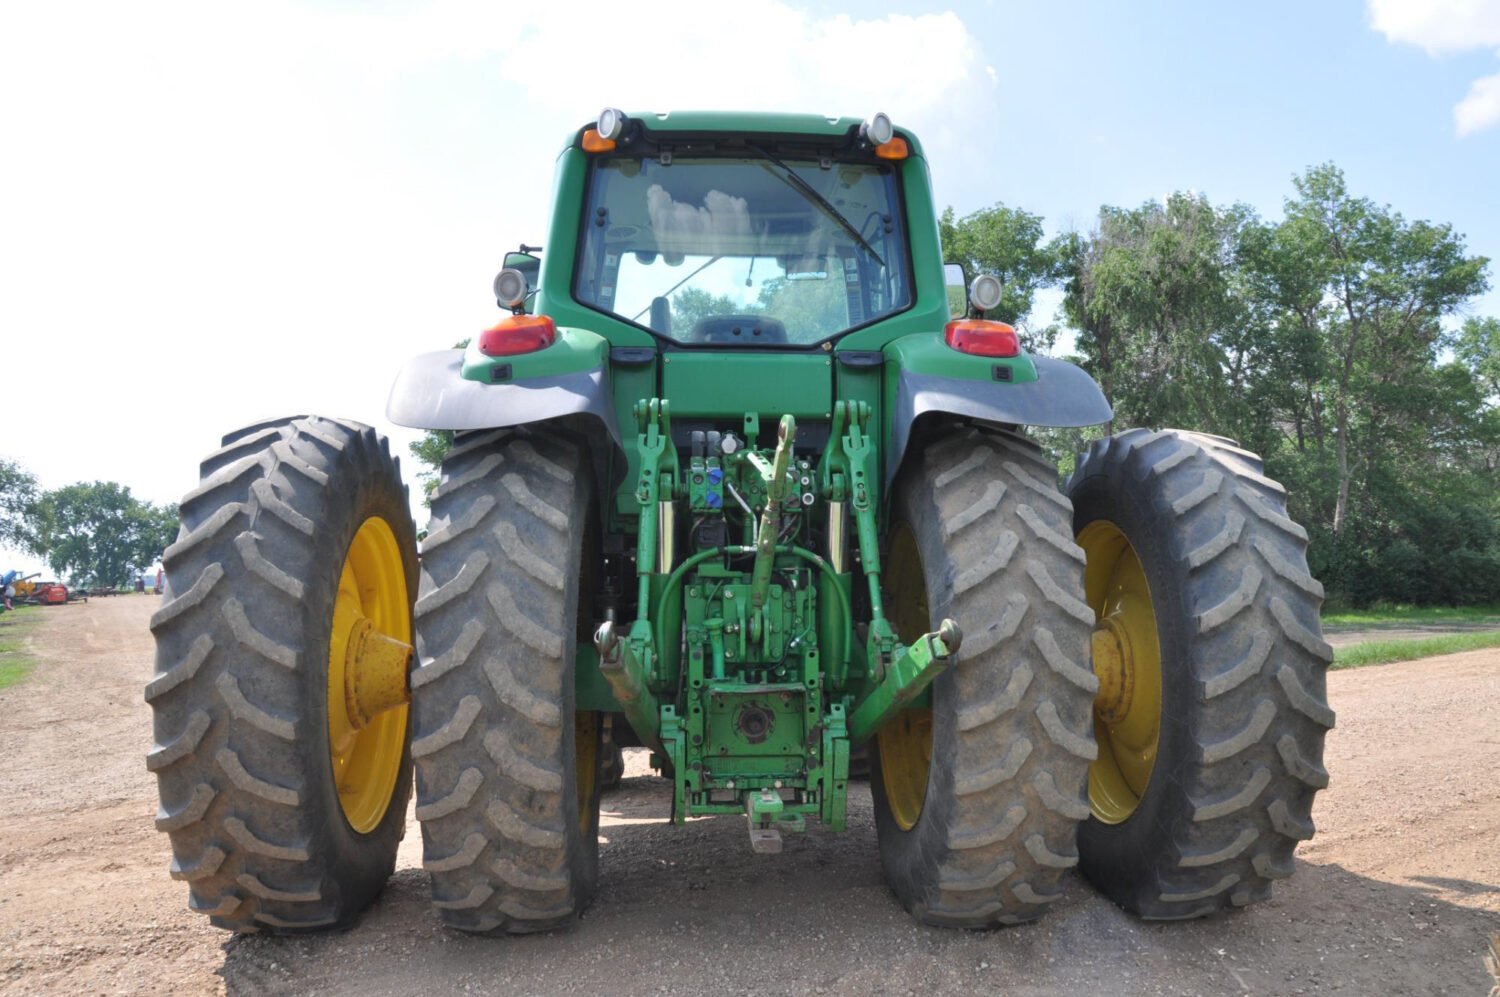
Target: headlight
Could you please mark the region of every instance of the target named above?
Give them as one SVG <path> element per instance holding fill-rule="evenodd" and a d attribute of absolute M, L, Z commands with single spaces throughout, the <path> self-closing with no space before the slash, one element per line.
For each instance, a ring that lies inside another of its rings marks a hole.
<path fill-rule="evenodd" d="M 597 124 L 597 130 L 602 138 L 613 141 L 618 139 L 623 131 L 626 120 L 625 113 L 613 107 L 607 107 L 600 113 Z"/>
<path fill-rule="evenodd" d="M 974 279 L 974 283 L 969 284 L 969 302 L 983 312 L 987 312 L 1001 302 L 1001 294 L 1005 289 L 998 277 L 993 277 L 989 274 L 984 273 Z"/>
<path fill-rule="evenodd" d="M 518 270 L 513 268 L 505 268 L 500 271 L 495 278 L 493 286 L 497 303 L 503 307 L 513 309 L 520 307 L 526 299 L 528 288 L 526 277 Z"/>
<path fill-rule="evenodd" d="M 980 311 L 987 311 L 997 306 L 1000 302 L 1003 290 L 1003 286 L 997 277 L 986 274 L 978 277 L 972 282 L 970 290 L 970 300 L 972 305 Z"/>

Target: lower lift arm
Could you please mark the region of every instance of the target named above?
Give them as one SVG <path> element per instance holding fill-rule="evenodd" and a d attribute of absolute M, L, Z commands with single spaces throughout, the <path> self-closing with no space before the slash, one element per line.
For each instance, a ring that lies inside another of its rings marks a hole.
<path fill-rule="evenodd" d="M 873 482 L 877 481 L 873 444 L 863 428 L 869 417 L 869 408 L 857 402 L 840 402 L 835 413 L 830 464 L 837 466 L 851 485 L 856 532 L 861 564 L 868 582 L 871 616 L 866 652 L 868 680 L 863 697 L 848 720 L 850 742 L 864 742 L 917 698 L 948 665 L 962 638 L 957 622 L 944 618 L 937 632 L 924 634 L 908 646 L 901 644 L 885 615 L 881 587 L 881 566 L 875 506 L 872 495 Z"/>

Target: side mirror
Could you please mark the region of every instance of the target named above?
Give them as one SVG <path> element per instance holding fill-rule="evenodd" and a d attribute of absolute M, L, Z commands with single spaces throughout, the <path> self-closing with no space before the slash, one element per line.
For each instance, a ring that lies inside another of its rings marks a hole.
<path fill-rule="evenodd" d="M 966 317 L 969 303 L 968 294 L 968 281 L 962 265 L 955 263 L 946 263 L 944 267 L 944 282 L 950 318 L 960 319 Z"/>
<path fill-rule="evenodd" d="M 498 304 L 502 307 L 511 307 L 505 303 L 507 295 L 502 295 L 501 283 L 506 271 L 514 271 L 524 278 L 526 286 L 525 294 L 527 299 L 535 292 L 539 284 L 540 258 L 530 253 L 524 252 L 512 252 L 506 254 L 500 275 L 496 276 L 494 288 Z"/>

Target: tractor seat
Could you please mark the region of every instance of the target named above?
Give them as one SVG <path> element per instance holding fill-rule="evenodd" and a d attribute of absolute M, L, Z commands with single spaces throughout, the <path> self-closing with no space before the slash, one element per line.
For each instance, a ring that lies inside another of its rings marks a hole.
<path fill-rule="evenodd" d="M 768 344 L 784 344 L 788 342 L 786 329 L 783 323 L 776 319 L 760 315 L 723 315 L 700 318 L 692 327 L 690 341 L 700 343 L 733 345 Z"/>

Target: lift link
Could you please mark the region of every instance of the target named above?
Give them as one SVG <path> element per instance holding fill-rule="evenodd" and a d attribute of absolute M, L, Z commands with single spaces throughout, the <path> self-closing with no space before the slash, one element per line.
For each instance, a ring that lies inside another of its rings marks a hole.
<path fill-rule="evenodd" d="M 648 611 L 653 601 L 653 580 L 672 570 L 672 565 L 660 563 L 659 558 L 672 545 L 660 543 L 659 531 L 663 525 L 658 514 L 662 503 L 671 501 L 678 468 L 675 448 L 671 444 L 669 403 L 662 399 L 641 400 L 634 407 L 641 460 L 636 495 L 640 510 L 636 565 L 638 577 L 638 615 L 625 638 L 621 639 L 613 622 L 606 622 L 597 629 L 594 640 L 599 656 L 600 670 L 622 707 L 633 729 L 648 746 L 662 752 L 660 705 L 651 691 L 651 681 L 659 659 Z"/>
<path fill-rule="evenodd" d="M 899 641 L 884 612 L 880 573 L 879 534 L 873 490 L 878 480 L 874 443 L 865 431 L 870 415 L 869 406 L 861 402 L 841 401 L 836 404 L 832 424 L 832 444 L 824 464 L 823 480 L 826 494 L 831 495 L 838 471 L 842 470 L 853 508 L 860 563 L 867 580 L 871 610 L 868 638 L 869 673 L 879 677 L 899 652 Z"/>
<path fill-rule="evenodd" d="M 748 454 L 749 458 L 765 480 L 767 498 L 762 514 L 752 578 L 750 601 L 752 610 L 758 611 L 765 605 L 775 558 L 775 550 L 781 523 L 781 511 L 788 487 L 787 472 L 791 459 L 796 431 L 795 418 L 790 414 L 784 414 L 778 426 L 778 443 L 772 461 L 768 463 L 756 454 Z"/>
<path fill-rule="evenodd" d="M 944 619 L 937 632 L 925 634 L 909 647 L 902 649 L 850 717 L 848 725 L 850 741 L 857 744 L 868 739 L 916 698 L 949 664 L 950 658 L 958 649 L 963 635 L 953 619 Z"/>

